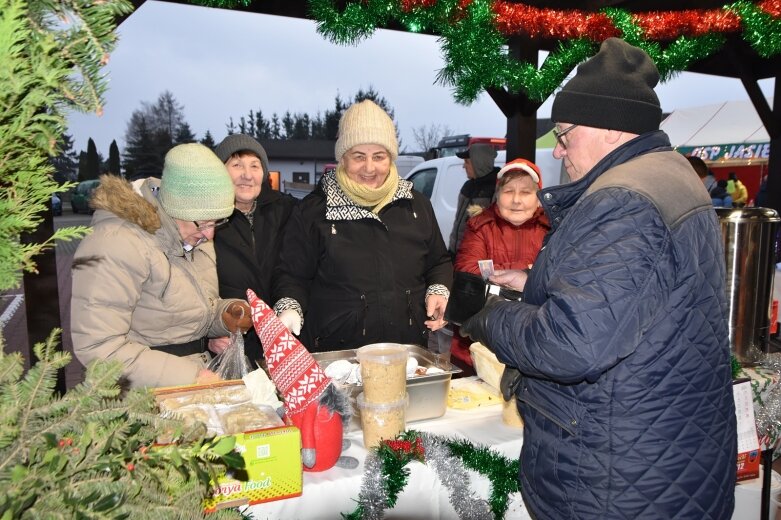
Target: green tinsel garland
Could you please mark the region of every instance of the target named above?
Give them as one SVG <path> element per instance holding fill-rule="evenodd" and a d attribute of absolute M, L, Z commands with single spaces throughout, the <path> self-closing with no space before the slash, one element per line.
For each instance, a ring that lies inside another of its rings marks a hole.
<path fill-rule="evenodd" d="M 492 485 L 488 501 L 494 518 L 500 519 L 504 517 L 508 507 L 509 495 L 519 490 L 518 478 L 519 462 L 510 460 L 486 447 L 479 447 L 468 441 L 461 439 L 431 437 L 439 440 L 449 449 L 452 456 L 460 459 L 466 468 L 471 469 L 487 477 Z M 384 441 L 373 451 L 380 460 L 385 496 L 384 508 L 393 508 L 397 502 L 399 493 L 405 488 L 409 477 L 408 463 L 416 460 L 426 464 L 426 456 L 421 447 L 421 434 L 413 430 L 408 430 L 399 435 L 395 441 Z M 363 503 L 359 501 L 352 513 L 341 515 L 346 520 L 361 520 L 367 512 Z"/>
<path fill-rule="evenodd" d="M 404 13 L 399 0 L 366 0 L 348 3 L 340 14 L 332 0 L 309 0 L 311 14 L 318 22 L 318 31 L 331 41 L 342 44 L 355 44 L 395 19 L 413 32 L 425 30 L 440 34 L 445 63 L 437 78 L 438 83 L 453 87 L 456 101 L 466 104 L 473 102 L 487 87 L 504 88 L 516 92 L 524 91 L 531 100 L 541 102 L 548 98 L 577 64 L 595 53 L 599 42 L 580 39 L 562 43 L 557 51 L 550 54 L 539 71 L 534 64 L 513 59 L 507 55 L 506 38 L 495 26 L 491 0 L 476 0 L 466 3 L 459 0 L 438 0 L 424 7 L 415 7 Z M 723 46 L 726 39 L 722 34 L 715 33 L 697 37 L 680 36 L 663 49 L 660 43 L 645 39 L 642 29 L 633 23 L 631 12 L 616 8 L 607 8 L 600 11 L 608 16 L 627 42 L 645 49 L 656 63 L 663 80 L 669 79 L 695 62 L 711 55 Z M 741 0 L 724 7 L 741 17 L 744 37 L 761 56 L 768 57 L 781 52 L 781 23 L 749 1 Z"/>

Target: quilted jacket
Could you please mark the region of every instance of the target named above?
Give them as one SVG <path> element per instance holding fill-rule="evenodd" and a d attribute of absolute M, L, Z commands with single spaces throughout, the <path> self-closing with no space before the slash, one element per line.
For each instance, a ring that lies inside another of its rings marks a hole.
<path fill-rule="evenodd" d="M 533 264 L 542 245 L 544 236 L 550 228 L 547 217 L 541 208 L 527 221 L 517 226 L 512 224 L 500 216 L 495 203 L 469 219 L 465 233 L 454 264 L 454 270 L 480 275 L 478 260 L 493 259 L 494 269 L 527 269 Z"/>
<path fill-rule="evenodd" d="M 326 174 L 319 186 L 296 207 L 286 228 L 278 271 L 278 289 L 283 298 L 276 304 L 277 310 L 293 299 L 305 314 L 300 340 L 311 351 L 346 350 L 377 342 L 394 342 L 425 345 L 427 341 L 425 298 L 428 293 L 447 294 L 452 281 L 452 266 L 430 202 L 426 197 L 412 190 L 412 183 L 402 179 L 393 200 L 376 215 L 356 205 L 339 187 L 333 174 Z"/>
<path fill-rule="evenodd" d="M 117 360 L 124 364 L 123 375 L 131 387 L 193 384 L 203 364 L 197 356 L 179 356 L 157 350 L 156 346 L 188 343 L 204 337 L 227 336 L 229 332 L 222 323 L 221 314 L 232 300 L 219 299 L 214 249 L 211 242 L 204 243 L 189 253 L 184 253 L 176 223 L 159 206 L 156 195 L 160 181 L 152 178 L 135 182 L 136 192 L 128 181 L 105 175 L 91 200 L 96 210 L 92 222 L 93 231 L 82 240 L 74 256 L 71 308 L 71 330 L 75 356 L 85 365 L 97 358 Z"/>
<path fill-rule="evenodd" d="M 736 431 L 728 339 L 724 256 L 718 223 L 709 196 L 683 156 L 670 150 L 667 135 L 659 131 L 639 136 L 608 155 L 582 179 L 566 185 L 544 189 L 539 195 L 554 227 L 529 276 L 524 292 L 525 302 L 501 302 L 489 313 L 487 340 L 501 361 L 518 368 L 524 374 L 516 395 L 525 424 L 520 474 L 522 493 L 530 512 L 538 519 L 730 518 L 733 509 L 736 462 Z"/>

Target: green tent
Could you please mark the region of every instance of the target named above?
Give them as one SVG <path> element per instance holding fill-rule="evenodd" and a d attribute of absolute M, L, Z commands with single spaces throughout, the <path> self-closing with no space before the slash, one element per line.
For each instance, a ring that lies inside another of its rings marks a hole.
<path fill-rule="evenodd" d="M 556 147 L 556 139 L 553 133 L 553 128 L 550 131 L 540 137 L 536 141 L 536 149 L 550 149 Z"/>

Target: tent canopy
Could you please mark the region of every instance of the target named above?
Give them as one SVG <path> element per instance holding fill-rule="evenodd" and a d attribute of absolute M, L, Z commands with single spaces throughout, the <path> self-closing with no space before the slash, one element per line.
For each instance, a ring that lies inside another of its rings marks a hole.
<path fill-rule="evenodd" d="M 673 111 L 661 124 L 660 128 L 668 134 L 672 145 L 678 147 L 692 147 L 731 143 L 768 143 L 770 139 L 769 135 L 751 101 L 729 101 L 721 103 L 677 110 Z M 772 96 L 767 102 L 773 106 Z"/>

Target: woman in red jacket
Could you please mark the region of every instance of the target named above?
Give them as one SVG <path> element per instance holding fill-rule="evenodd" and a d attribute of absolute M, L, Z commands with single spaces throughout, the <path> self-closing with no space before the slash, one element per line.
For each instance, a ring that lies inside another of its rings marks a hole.
<path fill-rule="evenodd" d="M 478 208 L 468 221 L 466 230 L 455 260 L 454 270 L 481 275 L 477 261 L 491 259 L 497 275 L 512 276 L 511 271 L 530 269 L 542 246 L 544 236 L 551 227 L 537 197 L 537 193 L 542 188 L 540 170 L 535 164 L 524 159 L 515 159 L 504 166 L 497 175 L 496 201 L 487 208 Z M 455 333 L 452 341 L 451 356 L 471 367 L 472 363 L 468 348 L 472 341 Z"/>

